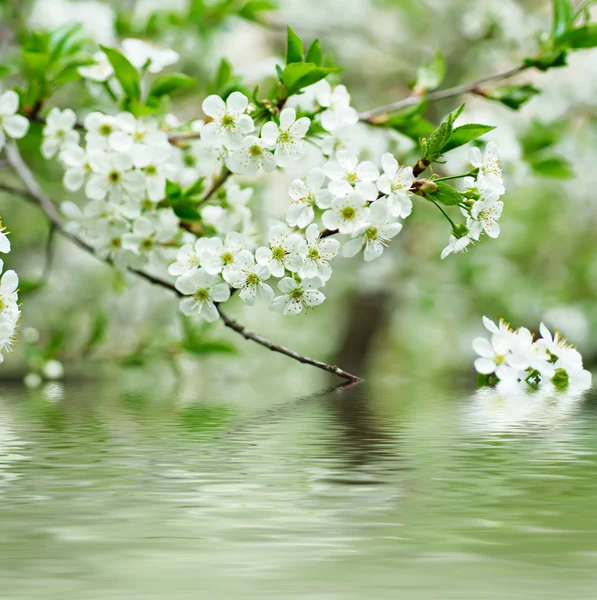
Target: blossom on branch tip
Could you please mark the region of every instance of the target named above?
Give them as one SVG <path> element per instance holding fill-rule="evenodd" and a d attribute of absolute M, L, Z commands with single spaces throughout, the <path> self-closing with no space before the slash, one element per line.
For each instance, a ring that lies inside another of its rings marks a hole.
<path fill-rule="evenodd" d="M 43 138 L 41 148 L 42 155 L 47 159 L 52 158 L 56 153 L 70 145 L 77 145 L 81 135 L 74 129 L 76 124 L 76 114 L 70 109 L 61 110 L 57 108 L 52 108 L 46 120 L 46 124 L 42 132 Z"/>
<path fill-rule="evenodd" d="M 306 236 L 307 248 L 303 266 L 299 273 L 302 278 L 313 278 L 317 277 L 324 282 L 328 281 L 332 274 L 332 269 L 329 262 L 337 256 L 340 247 L 340 243 L 331 237 L 321 238 L 317 225 L 313 223 L 306 229 Z"/>
<path fill-rule="evenodd" d="M 355 230 L 367 217 L 366 199 L 362 194 L 357 191 L 353 191 L 344 197 L 335 198 L 332 202 L 330 209 L 324 212 L 322 218 L 323 225 L 328 229 L 332 231 L 339 230 L 340 233 L 347 234 L 352 234 Z"/>
<path fill-rule="evenodd" d="M 409 191 L 415 179 L 412 167 L 401 167 L 395 157 L 390 153 L 385 153 L 382 157 L 381 162 L 384 172 L 377 181 L 377 187 L 380 192 L 388 197 L 389 202 L 388 206 L 391 216 L 405 218 L 411 214 L 413 205 L 409 195 Z"/>
<path fill-rule="evenodd" d="M 176 289 L 182 294 L 189 297 L 182 299 L 180 303 L 180 309 L 182 313 L 188 316 L 197 315 L 209 322 L 215 321 L 219 318 L 219 314 L 215 304 L 227 301 L 230 296 L 230 290 L 228 285 L 222 282 L 221 276 L 215 275 L 210 275 L 202 267 L 197 270 L 190 272 L 178 278 L 175 284 Z"/>
<path fill-rule="evenodd" d="M 343 127 L 355 125 L 358 121 L 358 114 L 356 110 L 350 106 L 350 95 L 344 85 L 339 85 L 332 89 L 331 85 L 324 79 L 313 86 L 317 103 L 325 110 L 321 113 L 320 118 L 322 126 L 329 132 L 334 132 Z"/>
<path fill-rule="evenodd" d="M 222 98 L 216 95 L 211 95 L 204 100 L 202 105 L 204 113 L 213 119 L 201 129 L 201 139 L 214 146 L 223 146 L 229 149 L 239 147 L 245 136 L 254 130 L 253 120 L 246 112 L 248 105 L 248 98 L 239 92 L 232 92 L 225 102 Z"/>
<path fill-rule="evenodd" d="M 239 296 L 247 305 L 252 306 L 256 303 L 256 300 L 259 296 L 269 304 L 272 302 L 274 295 L 272 288 L 264 282 L 268 280 L 271 275 L 268 267 L 264 265 L 256 264 L 253 255 L 249 252 L 243 249 L 239 254 L 236 260 L 235 268 L 227 272 L 224 276 L 228 283 L 233 287 L 241 290 Z"/>
<path fill-rule="evenodd" d="M 285 270 L 292 272 L 297 272 L 303 267 L 304 259 L 307 249 L 307 245 L 304 239 L 298 234 L 291 234 L 286 231 L 284 227 L 276 225 L 270 229 L 269 236 L 269 245 L 266 247 L 261 247 L 256 250 L 255 257 L 258 264 L 267 266 L 270 270 L 271 274 L 276 277 L 283 277 Z"/>
<path fill-rule="evenodd" d="M 271 305 L 271 309 L 277 312 L 292 316 L 300 314 L 302 310 L 322 304 L 325 300 L 325 295 L 317 289 L 324 285 L 320 278 L 305 279 L 300 282 L 288 277 L 279 280 L 278 287 L 282 294 L 274 299 Z"/>
<path fill-rule="evenodd" d="M 218 237 L 208 238 L 204 246 L 203 252 L 201 256 L 201 266 L 211 275 L 222 274 L 227 281 L 227 274 L 236 269 L 239 255 L 248 249 L 246 240 L 242 234 L 235 232 L 231 232 L 226 235 L 224 240 Z"/>
<path fill-rule="evenodd" d="M 268 174 L 276 169 L 276 161 L 264 139 L 253 136 L 247 136 L 243 141 L 240 148 L 233 150 L 228 156 L 226 160 L 227 167 L 234 173 L 250 176 L 256 175 L 260 168 Z"/>

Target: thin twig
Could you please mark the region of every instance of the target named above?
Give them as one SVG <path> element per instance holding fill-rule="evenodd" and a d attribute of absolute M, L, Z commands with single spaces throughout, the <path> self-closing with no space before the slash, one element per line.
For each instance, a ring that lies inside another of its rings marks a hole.
<path fill-rule="evenodd" d="M 482 84 L 511 77 L 529 68 L 527 65 L 522 65 L 482 78 L 474 82 L 436 91 L 424 96 L 410 96 L 400 101 L 369 110 L 359 114 L 360 121 L 370 122 L 376 117 L 401 110 L 402 109 L 416 104 L 425 99 L 432 101 L 440 100 L 470 92 L 474 92 Z"/>
<path fill-rule="evenodd" d="M 220 176 L 214 180 L 211 187 L 203 198 L 197 203 L 197 207 L 203 204 L 208 202 L 213 196 L 224 184 L 232 174 L 230 170 L 225 167 Z"/>
<path fill-rule="evenodd" d="M 26 189 L 18 189 L 0 182 L 0 189 L 27 198 L 41 208 L 57 231 L 100 260 L 112 264 L 111 259 L 104 259 L 97 255 L 92 247 L 79 238 L 64 229 L 64 223 L 54 204 L 41 190 L 29 168 L 23 160 L 15 144 L 8 144 L 7 149 L 7 156 L 9 162 L 24 184 Z M 282 354 L 302 363 L 307 364 L 336 375 L 350 382 L 360 382 L 364 380 L 335 366 L 302 355 L 294 351 L 271 342 L 262 336 L 249 330 L 232 319 L 217 306 L 219 313 L 225 326 L 240 334 L 246 339 L 254 342 L 274 352 Z M 171 291 L 178 296 L 183 296 L 172 283 L 163 280 L 144 271 L 128 269 L 132 272 L 148 281 Z"/>

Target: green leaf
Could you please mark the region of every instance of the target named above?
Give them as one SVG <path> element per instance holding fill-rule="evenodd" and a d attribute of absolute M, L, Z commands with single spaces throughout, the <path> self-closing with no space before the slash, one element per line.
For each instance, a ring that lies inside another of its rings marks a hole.
<path fill-rule="evenodd" d="M 321 67 L 323 62 L 323 55 L 320 43 L 318 39 L 315 39 L 309 47 L 306 56 L 305 60 L 308 64 L 310 62 L 315 64 L 317 67 Z"/>
<path fill-rule="evenodd" d="M 101 343 L 105 338 L 109 323 L 108 317 L 106 313 L 101 311 L 95 313 L 89 338 L 86 345 L 86 353 L 90 352 L 95 347 Z"/>
<path fill-rule="evenodd" d="M 129 99 L 139 101 L 141 92 L 139 73 L 124 55 L 119 50 L 100 46 L 101 49 L 107 57 L 113 68 L 116 76 L 122 87 L 125 94 Z"/>
<path fill-rule="evenodd" d="M 287 47 L 286 60 L 286 64 L 289 65 L 293 63 L 299 63 L 303 61 L 303 55 L 304 51 L 303 47 L 303 43 L 300 37 L 288 26 L 287 29 L 288 34 Z"/>
<path fill-rule="evenodd" d="M 230 81 L 232 77 L 232 67 L 230 63 L 227 59 L 223 58 L 220 61 L 216 75 L 214 85 L 214 92 L 221 94 L 225 89 L 227 85 Z"/>
<path fill-rule="evenodd" d="M 476 124 L 465 124 L 454 129 L 450 138 L 442 149 L 442 154 L 450 151 L 480 137 L 485 134 L 495 129 L 495 127 L 486 125 Z"/>
<path fill-rule="evenodd" d="M 533 120 L 528 128 L 521 137 L 521 141 L 524 157 L 528 157 L 552 146 L 559 141 L 566 131 L 567 125 L 566 120 L 556 121 L 548 123 L 543 123 L 537 120 Z"/>
<path fill-rule="evenodd" d="M 451 206 L 459 204 L 462 200 L 461 194 L 453 187 L 443 182 L 437 181 L 435 183 L 438 188 L 436 192 L 428 195 L 428 198 L 447 206 Z"/>
<path fill-rule="evenodd" d="M 176 200 L 182 196 L 181 186 L 177 183 L 170 181 L 172 180 L 166 179 L 166 195 L 169 200 Z"/>
<path fill-rule="evenodd" d="M 69 43 L 77 33 L 81 33 L 82 27 L 80 23 L 71 24 L 70 23 L 56 29 L 50 33 L 50 44 L 49 44 L 51 51 L 49 64 L 53 64 L 64 54 L 70 54 L 77 49 L 75 48 L 69 47 Z"/>
<path fill-rule="evenodd" d="M 190 198 L 198 196 L 204 191 L 205 187 L 205 177 L 201 177 L 187 189 L 185 190 L 184 195 L 185 198 Z"/>
<path fill-rule="evenodd" d="M 582 27 L 568 31 L 555 39 L 557 45 L 565 45 L 573 49 L 590 48 L 597 46 L 597 23 L 591 23 Z"/>
<path fill-rule="evenodd" d="M 488 99 L 496 101 L 514 110 L 518 110 L 533 97 L 541 92 L 541 91 L 530 84 L 527 84 L 518 86 L 512 85 L 501 86 L 489 92 L 485 92 L 483 95 Z"/>
<path fill-rule="evenodd" d="M 563 157 L 555 156 L 548 157 L 530 161 L 531 167 L 536 174 L 549 178 L 566 179 L 574 177 L 575 173 L 572 164 Z"/>
<path fill-rule="evenodd" d="M 58 86 L 61 86 L 81 78 L 81 76 L 78 71 L 78 67 L 94 64 L 95 61 L 88 55 L 81 55 L 83 56 L 76 57 L 66 63 L 56 74 L 53 79 L 53 83 Z"/>
<path fill-rule="evenodd" d="M 437 129 L 431 134 L 424 147 L 424 153 L 423 157 L 426 161 L 433 162 L 437 160 L 441 157 L 444 148 L 450 139 L 453 131 L 453 125 L 464 109 L 464 103 L 459 108 L 451 112 L 447 116 Z"/>
<path fill-rule="evenodd" d="M 287 66 L 283 72 L 283 82 L 289 94 L 290 95 L 327 77 L 329 74 L 337 72 L 340 69 L 334 68 L 322 67 L 318 67 L 313 63 L 294 63 Z"/>
<path fill-rule="evenodd" d="M 552 38 L 556 38 L 565 32 L 573 23 L 574 10 L 570 0 L 553 0 L 553 17 Z"/>
<path fill-rule="evenodd" d="M 10 75 L 16 71 L 11 67 L 6 65 L 0 65 L 0 79 L 4 78 Z"/>
<path fill-rule="evenodd" d="M 539 70 L 544 71 L 554 68 L 566 66 L 567 62 L 567 51 L 559 49 L 555 49 L 543 53 L 539 56 L 534 58 L 528 58 L 524 60 L 524 65 L 527 67 L 533 67 Z"/>
<path fill-rule="evenodd" d="M 250 0 L 239 10 L 238 15 L 242 18 L 248 20 L 257 22 L 260 21 L 260 13 L 266 11 L 274 10 L 278 8 L 277 4 L 270 0 Z"/>
<path fill-rule="evenodd" d="M 414 117 L 416 118 L 401 123 L 397 123 L 391 126 L 393 129 L 402 134 L 417 142 L 422 138 L 426 137 L 433 133 L 435 126 L 430 122 L 420 117 Z"/>
<path fill-rule="evenodd" d="M 158 76 L 152 84 L 149 92 L 149 96 L 156 97 L 161 97 L 166 95 L 170 95 L 175 91 L 190 85 L 196 81 L 193 78 L 181 73 L 169 73 Z"/>
<path fill-rule="evenodd" d="M 433 90 L 440 86 L 444 79 L 446 74 L 446 63 L 442 53 L 438 51 L 431 61 L 420 66 L 417 72 L 416 82 L 414 87 L 415 91 L 422 93 Z"/>

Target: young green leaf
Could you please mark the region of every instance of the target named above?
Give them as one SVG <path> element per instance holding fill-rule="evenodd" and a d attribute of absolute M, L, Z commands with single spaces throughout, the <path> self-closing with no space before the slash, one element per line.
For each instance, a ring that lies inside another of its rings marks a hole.
<path fill-rule="evenodd" d="M 223 94 L 222 93 L 232 78 L 232 67 L 230 63 L 226 58 L 222 58 L 219 65 L 214 84 L 214 89 L 215 93 Z"/>
<path fill-rule="evenodd" d="M 287 66 L 283 72 L 283 82 L 290 96 L 303 88 L 311 85 L 325 78 L 330 74 L 340 70 L 336 68 L 318 67 L 313 63 L 294 63 Z"/>
<path fill-rule="evenodd" d="M 205 177 L 201 177 L 187 189 L 185 190 L 184 195 L 185 198 L 190 198 L 198 196 L 204 191 L 205 187 Z"/>
<path fill-rule="evenodd" d="M 177 90 L 190 85 L 195 81 L 193 78 L 181 73 L 169 73 L 158 76 L 150 88 L 149 95 L 156 98 L 171 94 Z"/>
<path fill-rule="evenodd" d="M 486 125 L 476 124 L 466 124 L 453 129 L 452 135 L 442 149 L 442 153 L 445 153 L 470 142 L 495 129 L 495 127 Z"/>
<path fill-rule="evenodd" d="M 453 187 L 443 182 L 437 181 L 433 183 L 437 184 L 437 191 L 428 195 L 429 199 L 440 203 L 447 206 L 451 206 L 459 204 L 462 200 L 461 194 Z"/>
<path fill-rule="evenodd" d="M 128 99 L 140 101 L 140 79 L 138 71 L 120 51 L 116 49 L 99 46 L 107 57 L 113 68 L 116 77 L 120 83 Z"/>
<path fill-rule="evenodd" d="M 278 8 L 277 4 L 270 0 L 250 0 L 239 10 L 238 14 L 240 17 L 250 21 L 259 22 L 260 20 L 260 13 L 267 11 L 274 10 Z"/>
<path fill-rule="evenodd" d="M 171 207 L 174 212 L 181 220 L 189 222 L 201 221 L 201 216 L 195 207 L 197 203 L 196 201 L 184 198 L 180 198 L 175 200 L 170 200 Z"/>
<path fill-rule="evenodd" d="M 591 23 L 582 27 L 568 31 L 556 38 L 556 43 L 559 45 L 565 45 L 573 49 L 592 48 L 597 46 L 597 23 Z"/>
<path fill-rule="evenodd" d="M 320 43 L 318 39 L 315 39 L 309 47 L 306 56 L 305 60 L 308 64 L 310 62 L 315 64 L 317 67 L 321 67 L 323 62 L 323 55 Z"/>
<path fill-rule="evenodd" d="M 440 86 L 444 79 L 446 74 L 446 63 L 442 53 L 438 51 L 431 61 L 420 66 L 417 72 L 416 82 L 414 88 L 417 93 L 424 93 L 435 89 Z"/>
<path fill-rule="evenodd" d="M 553 17 L 552 38 L 555 38 L 563 34 L 573 23 L 574 10 L 570 0 L 553 0 Z"/>
<path fill-rule="evenodd" d="M 521 86 L 510 85 L 500 86 L 489 92 L 484 92 L 483 96 L 491 100 L 497 101 L 514 110 L 518 110 L 533 97 L 541 92 L 541 91 L 530 84 L 520 85 Z"/>
<path fill-rule="evenodd" d="M 574 177 L 575 173 L 572 164 L 564 158 L 559 156 L 553 156 L 544 158 L 532 160 L 530 162 L 531 167 L 536 174 L 549 178 L 566 179 Z"/>
<path fill-rule="evenodd" d="M 286 63 L 288 65 L 295 63 L 299 63 L 303 61 L 303 53 L 304 55 L 303 43 L 300 37 L 288 26 L 287 30 L 288 34 L 287 44 Z"/>

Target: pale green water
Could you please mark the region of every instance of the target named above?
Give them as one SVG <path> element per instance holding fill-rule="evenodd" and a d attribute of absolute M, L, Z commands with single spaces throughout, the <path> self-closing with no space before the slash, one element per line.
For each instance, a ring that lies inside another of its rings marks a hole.
<path fill-rule="evenodd" d="M 3 386 L 0 392 L 0 599 L 59 599 L 63 600 L 241 598 L 337 599 L 384 598 L 477 600 L 496 599 L 597 598 L 597 398 L 593 396 L 502 398 L 485 394 L 443 393 L 422 385 L 406 384 L 378 390 L 362 386 L 353 390 L 293 399 L 244 390 L 191 397 L 148 395 L 105 388 L 72 386 L 33 392 Z"/>

